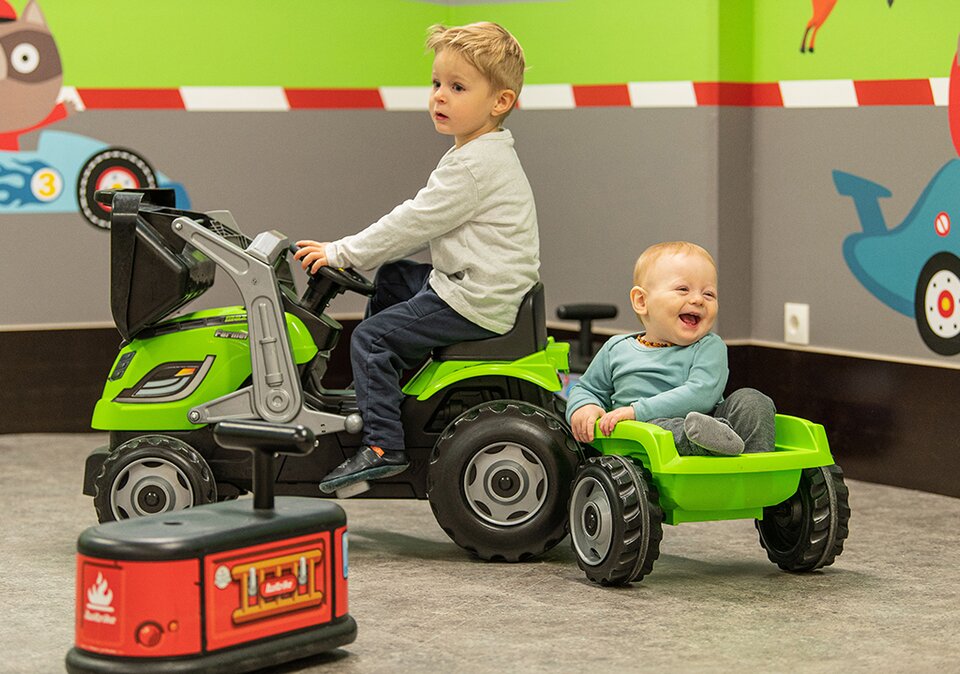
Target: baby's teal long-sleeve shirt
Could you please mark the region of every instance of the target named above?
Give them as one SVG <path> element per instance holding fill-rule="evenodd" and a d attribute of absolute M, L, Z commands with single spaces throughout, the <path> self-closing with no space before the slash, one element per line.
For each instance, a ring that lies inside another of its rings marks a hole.
<path fill-rule="evenodd" d="M 632 405 L 637 421 L 649 421 L 654 419 L 683 417 L 693 410 L 709 415 L 722 400 L 729 373 L 726 346 L 720 337 L 711 332 L 690 346 L 646 347 L 639 343 L 636 333 L 614 337 L 607 341 L 570 392 L 566 413 L 568 423 L 575 410 L 587 404 L 595 404 L 607 411 Z"/>

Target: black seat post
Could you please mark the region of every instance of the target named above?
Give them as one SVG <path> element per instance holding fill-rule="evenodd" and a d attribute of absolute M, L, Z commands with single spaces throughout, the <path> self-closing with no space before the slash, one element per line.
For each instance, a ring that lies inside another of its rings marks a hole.
<path fill-rule="evenodd" d="M 593 356 L 593 339 L 592 324 L 594 320 L 609 319 L 615 318 L 619 312 L 615 304 L 566 304 L 556 307 L 556 316 L 562 320 L 575 320 L 580 322 L 576 354 L 572 364 L 574 370 L 581 372 L 585 370 Z"/>

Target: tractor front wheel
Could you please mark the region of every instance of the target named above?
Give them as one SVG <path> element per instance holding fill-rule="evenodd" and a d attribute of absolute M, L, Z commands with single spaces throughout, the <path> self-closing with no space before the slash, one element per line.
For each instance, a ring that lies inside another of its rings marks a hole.
<path fill-rule="evenodd" d="M 188 508 L 197 505 L 216 502 L 217 498 L 216 486 L 208 464 L 198 452 L 182 441 L 164 435 L 148 435 L 131 439 L 114 449 L 105 460 L 95 481 L 94 502 L 99 522 L 103 522 L 127 519 Z"/>

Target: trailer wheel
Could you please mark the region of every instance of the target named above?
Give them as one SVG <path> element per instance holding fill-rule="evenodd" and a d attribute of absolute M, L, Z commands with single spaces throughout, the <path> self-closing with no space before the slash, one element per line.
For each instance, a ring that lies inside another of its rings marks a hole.
<path fill-rule="evenodd" d="M 639 580 L 651 572 L 655 560 L 659 557 L 663 515 L 658 493 L 647 470 L 623 456 L 609 455 L 589 459 L 580 470 L 574 483 L 569 512 L 569 523 L 572 545 L 578 564 L 589 580 L 604 585 L 620 585 Z"/>
<path fill-rule="evenodd" d="M 830 565 L 842 553 L 844 541 L 847 537 L 850 512 L 847 488 L 844 483 L 842 471 L 838 465 L 803 469 L 796 494 L 780 504 L 763 508 L 763 520 L 755 520 L 761 545 L 766 551 L 769 559 L 784 570 L 794 572 L 808 572 Z"/>
<path fill-rule="evenodd" d="M 95 481 L 94 503 L 99 521 L 103 522 L 127 519 L 188 508 L 197 505 L 216 502 L 217 498 L 216 486 L 209 467 L 201 455 L 186 443 L 171 437 L 160 435 L 148 435 L 131 439 L 114 449 L 105 460 Z"/>
<path fill-rule="evenodd" d="M 581 455 L 579 447 L 562 421 L 539 407 L 517 401 L 492 401 L 469 409 L 448 425 L 431 454 L 428 475 L 427 494 L 437 522 L 455 543 L 482 559 L 514 562 L 529 559 L 555 546 L 566 534 L 565 507 L 569 496 L 572 477 Z"/>

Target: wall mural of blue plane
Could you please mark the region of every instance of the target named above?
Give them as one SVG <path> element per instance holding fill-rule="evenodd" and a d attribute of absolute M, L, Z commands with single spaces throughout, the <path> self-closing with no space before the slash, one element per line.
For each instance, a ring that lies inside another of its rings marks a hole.
<path fill-rule="evenodd" d="M 890 190 L 870 180 L 838 170 L 833 171 L 834 183 L 839 194 L 853 199 L 862 230 L 847 237 L 843 244 L 843 254 L 848 267 L 861 284 L 888 307 L 915 320 L 921 337 L 930 350 L 942 355 L 960 354 L 960 217 L 960 159 L 951 159 L 935 174 L 903 221 L 893 229 L 888 229 L 878 200 L 892 195 Z M 950 129 L 955 151 L 960 152 L 960 49 L 951 64 L 949 107 Z"/>
<path fill-rule="evenodd" d="M 853 199 L 863 231 L 848 236 L 843 243 L 844 258 L 851 271 L 864 287 L 891 309 L 915 319 L 922 339 L 929 348 L 942 355 L 960 354 L 960 315 L 957 304 L 960 293 L 960 232 L 954 231 L 954 220 L 960 212 L 960 158 L 949 162 L 934 176 L 902 223 L 893 229 L 888 229 L 878 199 L 892 195 L 888 189 L 869 180 L 841 171 L 833 171 L 834 182 L 839 193 Z"/>

